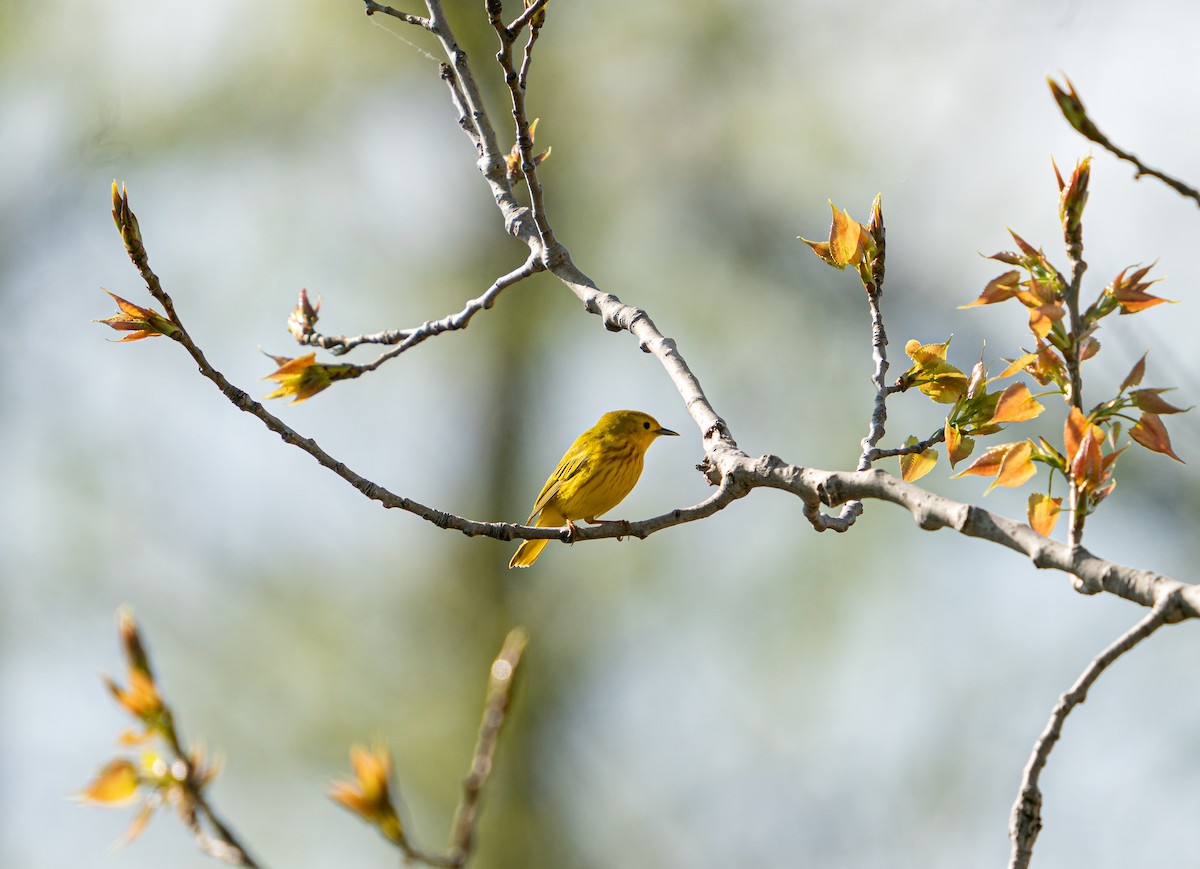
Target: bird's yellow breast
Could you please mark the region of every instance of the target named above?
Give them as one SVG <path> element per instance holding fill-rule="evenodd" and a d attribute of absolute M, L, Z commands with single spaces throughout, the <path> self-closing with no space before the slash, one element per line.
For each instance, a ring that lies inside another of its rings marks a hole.
<path fill-rule="evenodd" d="M 572 520 L 597 517 L 616 506 L 633 488 L 642 472 L 645 449 L 630 443 L 597 445 L 579 472 L 563 482 L 552 502 L 565 517 Z"/>

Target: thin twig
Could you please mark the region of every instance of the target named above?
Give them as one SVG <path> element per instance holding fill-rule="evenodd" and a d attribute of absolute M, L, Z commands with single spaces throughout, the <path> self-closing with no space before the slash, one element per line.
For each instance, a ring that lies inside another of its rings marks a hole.
<path fill-rule="evenodd" d="M 1109 666 L 1164 625 L 1178 618 L 1178 600 L 1174 594 L 1163 596 L 1139 622 L 1092 660 L 1069 690 L 1059 698 L 1046 727 L 1036 742 L 1025 770 L 1010 822 L 1010 837 L 1013 842 L 1008 869 L 1027 869 L 1032 856 L 1033 847 L 1042 825 L 1041 815 L 1042 797 L 1038 782 L 1051 752 L 1060 737 L 1064 722 L 1074 708 L 1085 701 L 1090 688 Z"/>
<path fill-rule="evenodd" d="M 1149 176 L 1158 179 L 1181 195 L 1194 201 L 1200 206 L 1200 191 L 1161 171 L 1148 166 L 1135 155 L 1117 146 L 1097 127 L 1088 114 L 1072 83 L 1064 76 L 1067 86 L 1065 90 L 1051 79 L 1049 82 L 1052 92 L 1066 120 L 1083 136 L 1099 145 L 1120 159 L 1133 165 L 1136 169 L 1135 178 Z"/>
<path fill-rule="evenodd" d="M 523 27 L 548 4 L 549 0 L 536 0 L 530 5 L 510 24 L 505 28 L 515 37 Z"/>
<path fill-rule="evenodd" d="M 945 440 L 945 429 L 942 428 L 927 438 L 916 443 L 896 448 L 884 449 L 872 449 L 869 454 L 871 462 L 889 458 L 902 457 L 908 455 L 919 454 Z"/>
<path fill-rule="evenodd" d="M 1064 238 L 1068 259 L 1071 264 L 1071 277 L 1065 288 L 1064 296 L 1070 324 L 1069 351 L 1063 354 L 1069 378 L 1069 393 L 1066 397 L 1067 402 L 1082 413 L 1083 409 L 1082 384 L 1082 372 L 1083 352 L 1087 337 L 1080 308 L 1080 296 L 1083 275 L 1087 268 L 1087 264 L 1083 257 L 1082 223 L 1078 220 L 1073 227 L 1064 216 L 1063 221 Z M 1071 545 L 1081 545 L 1088 508 L 1087 494 L 1082 489 L 1072 473 L 1069 477 L 1069 500 L 1070 522 L 1067 539 Z"/>
<path fill-rule="evenodd" d="M 377 3 L 372 0 L 364 0 L 366 15 L 370 16 L 378 12 L 382 13 L 427 30 L 432 30 L 431 20 L 397 10 L 391 7 Z"/>
<path fill-rule="evenodd" d="M 452 843 L 450 857 L 457 866 L 465 865 L 471 853 L 482 794 L 493 769 L 495 753 L 515 684 L 516 674 L 529 638 L 522 628 L 514 628 L 507 636 L 490 670 L 484 709 L 474 750 L 468 772 L 463 781 L 463 792 L 451 826 Z"/>
<path fill-rule="evenodd" d="M 537 27 L 532 28 L 531 37 L 526 46 L 522 70 L 520 74 L 515 70 L 512 51 L 517 31 L 504 25 L 500 17 L 501 12 L 500 5 L 488 3 L 489 20 L 497 34 L 501 47 L 497 55 L 509 89 L 512 105 L 512 113 L 516 127 L 516 139 L 521 158 L 521 170 L 529 189 L 533 220 L 537 227 L 542 249 L 547 252 L 556 247 L 555 235 L 546 214 L 543 189 L 538 177 L 525 100 L 525 78 L 531 58 L 532 46 L 537 37 Z M 532 19 L 532 13 L 542 7 L 532 6 L 517 21 Z"/>
<path fill-rule="evenodd" d="M 524 46 L 522 62 L 518 77 L 518 86 L 523 93 L 526 89 L 529 69 L 532 61 L 532 53 L 541 31 L 541 26 L 535 22 L 530 25 L 530 34 Z"/>
<path fill-rule="evenodd" d="M 379 367 L 383 362 L 428 339 L 447 332 L 465 329 L 476 314 L 483 310 L 490 309 L 504 290 L 542 269 L 541 263 L 531 257 L 522 266 L 499 278 L 481 295 L 468 301 L 460 311 L 435 321 L 428 321 L 416 327 L 355 336 L 326 335 L 315 331 L 305 332 L 297 337 L 298 343 L 322 348 L 336 355 L 341 355 L 362 344 L 401 345 L 364 366 L 367 370 Z"/>

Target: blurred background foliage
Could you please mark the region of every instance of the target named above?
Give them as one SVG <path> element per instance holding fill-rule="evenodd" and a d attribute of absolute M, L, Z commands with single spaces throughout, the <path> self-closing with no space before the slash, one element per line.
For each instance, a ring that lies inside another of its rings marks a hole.
<path fill-rule="evenodd" d="M 152 260 L 194 336 L 231 380 L 254 391 L 272 364 L 258 352 L 294 353 L 284 322 L 301 286 L 324 298 L 322 328 L 348 334 L 413 324 L 454 311 L 525 256 L 503 232 L 420 32 L 342 2 L 5 2 L 0 8 L 0 297 L 6 321 L 0 389 L 0 687 L 3 691 L 0 863 L 13 867 L 207 866 L 176 822 L 162 817 L 115 859 L 105 854 L 127 819 L 66 801 L 112 753 L 122 720 L 96 675 L 120 670 L 112 613 L 122 601 L 134 605 L 184 733 L 225 755 L 214 801 L 271 866 L 392 865 L 387 845 L 322 795 L 355 741 L 381 736 L 392 744 L 408 817 L 421 845 L 442 844 L 478 721 L 487 665 L 510 625 L 525 624 L 533 637 L 479 832 L 478 866 L 986 866 L 1005 860 L 1007 818 L 1024 760 L 1056 697 L 1100 648 L 1140 615 L 1129 603 L 1075 596 L 1067 581 L 986 544 L 919 532 L 900 511 L 874 504 L 849 535 L 812 534 L 793 499 L 762 491 L 710 520 L 637 541 L 551 548 L 531 571 L 507 573 L 510 545 L 441 532 L 409 516 L 386 512 L 234 410 L 166 340 L 116 347 L 92 320 L 112 313 L 100 286 L 146 303 L 108 216 L 110 180 L 127 182 Z M 1008 225 L 1060 261 L 1051 155 L 1067 168 L 1090 149 L 1057 115 L 1043 77 L 1065 69 L 1103 130 L 1150 162 L 1196 182 L 1198 7 L 1185 2 L 823 3 L 721 0 L 553 2 L 529 83 L 551 219 L 579 266 L 674 337 L 743 449 L 821 468 L 852 467 L 869 412 L 869 324 L 861 290 L 794 240 L 825 231 L 829 197 L 859 218 L 882 190 L 889 245 L 886 309 L 896 375 L 905 339 L 953 340 L 952 362 L 1015 354 L 1025 329 L 1015 309 L 959 310 L 999 270 L 976 255 L 1008 247 Z M 625 334 L 609 335 L 556 282 L 542 276 L 511 291 L 470 326 L 280 415 L 358 471 L 395 491 L 471 518 L 519 520 L 565 445 L 608 408 L 643 408 L 686 437 L 657 444 L 621 515 L 649 516 L 705 497 L 699 438 L 661 369 Z M 1051 761 L 1039 864 L 1171 868 L 1197 845 L 1200 698 L 1194 625 L 1159 635 L 1102 680 Z M 1152 347 L 1146 385 L 1179 385 L 1178 404 L 1197 401 L 1195 209 L 1099 153 L 1084 227 L 1092 293 L 1128 264 L 1160 259 L 1161 294 L 1185 304 L 1106 325 L 1088 396 L 1097 401 Z M 1194 471 L 1140 450 L 1122 459 L 1117 493 L 1088 524 L 1090 544 L 1102 556 L 1195 580 L 1197 489 Z M 507 114 L 481 4 L 447 3 L 500 124 Z M 918 396 L 893 401 L 892 442 L 937 428 L 937 410 Z M 948 481 L 944 462 L 922 483 L 961 500 L 978 500 L 986 480 Z M 1171 419 L 1177 452 L 1195 458 L 1196 420 Z M 989 495 L 987 507 L 1019 518 L 1027 491 Z"/>

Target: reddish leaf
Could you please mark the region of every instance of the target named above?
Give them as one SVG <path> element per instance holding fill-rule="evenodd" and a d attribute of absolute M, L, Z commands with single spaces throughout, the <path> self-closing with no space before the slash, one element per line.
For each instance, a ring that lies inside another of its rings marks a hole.
<path fill-rule="evenodd" d="M 1124 392 L 1131 387 L 1136 386 L 1140 384 L 1144 375 L 1146 362 L 1146 354 L 1143 355 L 1134 366 L 1121 384 L 1119 391 Z"/>
<path fill-rule="evenodd" d="M 1012 230 L 1010 228 L 1009 232 L 1018 246 L 1025 255 L 1029 257 L 1040 257 L 1040 252 L 1031 246 Z"/>
<path fill-rule="evenodd" d="M 1147 411 L 1157 414 L 1170 414 L 1186 412 L 1192 408 L 1180 408 L 1171 404 L 1161 397 L 1161 393 L 1168 390 L 1164 389 L 1137 389 L 1130 393 L 1134 406 L 1143 411 Z"/>
<path fill-rule="evenodd" d="M 1078 408 L 1072 407 L 1064 426 L 1064 444 L 1066 448 L 1066 458 L 1068 463 L 1074 462 L 1081 445 L 1086 435 L 1090 432 L 1095 432 L 1094 438 L 1101 441 L 1104 435 L 1102 430 L 1095 426 L 1091 422 Z"/>
<path fill-rule="evenodd" d="M 1093 490 L 1097 488 L 1105 481 L 1106 475 L 1104 468 L 1103 457 L 1099 440 L 1095 435 L 1095 426 L 1089 428 L 1082 438 L 1071 462 L 1071 479 L 1081 488 L 1087 490 Z"/>
<path fill-rule="evenodd" d="M 1167 432 L 1158 415 L 1150 412 L 1145 412 L 1137 424 L 1130 429 L 1130 437 L 1136 442 L 1150 450 L 1164 454 L 1182 463 L 1184 462 L 1174 452 Z"/>

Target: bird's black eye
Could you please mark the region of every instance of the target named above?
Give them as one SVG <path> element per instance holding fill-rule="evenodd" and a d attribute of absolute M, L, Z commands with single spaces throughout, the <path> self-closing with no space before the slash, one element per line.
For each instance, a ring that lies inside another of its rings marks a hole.
<path fill-rule="evenodd" d="M 647 430 L 649 430 L 651 426 L 649 422 L 644 422 L 643 424 L 643 428 Z"/>

